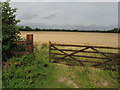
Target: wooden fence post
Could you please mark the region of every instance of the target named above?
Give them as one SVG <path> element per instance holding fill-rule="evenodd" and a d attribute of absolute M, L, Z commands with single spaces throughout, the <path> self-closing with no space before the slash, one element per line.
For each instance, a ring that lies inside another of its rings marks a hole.
<path fill-rule="evenodd" d="M 51 62 L 51 42 L 49 40 L 49 62 Z"/>
<path fill-rule="evenodd" d="M 27 46 L 25 47 L 27 47 L 27 51 L 31 53 L 33 52 L 33 34 L 27 34 L 27 41 L 31 41 L 28 43 L 27 42 Z"/>

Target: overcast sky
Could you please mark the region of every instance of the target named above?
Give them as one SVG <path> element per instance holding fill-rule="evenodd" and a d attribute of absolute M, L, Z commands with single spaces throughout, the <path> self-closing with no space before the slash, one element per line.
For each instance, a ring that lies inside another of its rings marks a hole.
<path fill-rule="evenodd" d="M 11 2 L 10 6 L 18 8 L 16 15 L 17 15 L 17 19 L 19 19 L 22 21 L 18 24 L 26 26 L 25 25 L 29 26 L 33 28 L 56 28 L 73 29 L 85 29 L 83 30 L 90 29 L 105 29 L 103 30 L 111 29 L 118 26 L 118 2 L 73 2 L 69 0 L 69 2 Z"/>

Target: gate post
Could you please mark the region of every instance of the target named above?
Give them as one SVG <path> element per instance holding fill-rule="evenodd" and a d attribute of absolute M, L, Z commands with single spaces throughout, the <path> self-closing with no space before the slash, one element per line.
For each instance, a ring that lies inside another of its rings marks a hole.
<path fill-rule="evenodd" d="M 27 34 L 27 38 L 26 36 L 28 42 L 26 47 L 28 52 L 32 53 L 33 51 L 33 34 Z"/>
<path fill-rule="evenodd" d="M 51 62 L 51 42 L 49 40 L 49 62 Z"/>

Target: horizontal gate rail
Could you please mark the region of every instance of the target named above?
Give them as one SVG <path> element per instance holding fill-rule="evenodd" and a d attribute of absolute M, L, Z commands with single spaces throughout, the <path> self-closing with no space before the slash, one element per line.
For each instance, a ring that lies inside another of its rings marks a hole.
<path fill-rule="evenodd" d="M 76 45 L 64 44 L 53 44 L 53 43 L 50 45 L 58 46 L 62 46 L 75 47 L 87 47 L 92 48 L 90 47 L 94 48 L 98 48 L 111 49 L 120 49 L 119 47 L 110 47 L 98 46 L 93 46 L 81 45 Z"/>
<path fill-rule="evenodd" d="M 77 60 L 73 59 L 67 59 L 55 58 L 51 58 L 56 60 L 60 60 L 73 61 L 80 61 L 90 63 L 94 63 L 103 64 L 104 62 L 92 61 L 84 60 L 80 59 L 82 60 L 78 59 Z M 104 65 L 108 65 L 106 64 L 110 65 L 114 65 L 114 63 L 107 63 Z M 120 63 L 117 63 L 115 64 L 120 65 Z"/>
<path fill-rule="evenodd" d="M 89 56 L 77 55 L 73 55 L 71 56 L 79 57 L 92 58 L 101 59 L 105 59 L 106 60 L 108 58 L 96 57 Z M 52 53 L 50 54 L 57 55 L 63 55 L 65 54 L 56 53 Z"/>
<path fill-rule="evenodd" d="M 17 41 L 13 43 L 20 44 L 29 44 L 30 43 L 31 45 L 32 41 Z"/>
<path fill-rule="evenodd" d="M 79 52 L 86 53 L 98 53 L 100 52 L 88 51 L 81 51 Z M 119 55 L 120 55 L 120 53 L 115 53 L 107 52 L 103 52 L 106 54 Z M 71 51 L 74 52 L 79 50 L 75 50 L 65 49 L 61 49 L 59 50 L 66 51 Z M 50 48 L 52 49 L 50 50 L 58 50 L 56 49 Z"/>
<path fill-rule="evenodd" d="M 21 55 L 26 54 L 32 54 L 32 52 L 20 51 L 11 51 L 12 54 L 17 54 Z"/>

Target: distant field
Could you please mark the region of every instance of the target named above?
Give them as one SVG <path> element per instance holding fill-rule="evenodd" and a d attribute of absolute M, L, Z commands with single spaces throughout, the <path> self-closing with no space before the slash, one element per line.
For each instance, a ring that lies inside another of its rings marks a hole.
<path fill-rule="evenodd" d="M 50 41 L 55 43 L 59 43 L 74 44 L 78 44 L 93 45 L 98 45 L 107 46 L 118 47 L 118 34 L 116 33 L 98 33 L 82 32 L 50 32 L 46 31 L 48 32 L 40 31 L 21 31 L 21 35 L 22 37 L 26 37 L 26 34 L 34 34 L 34 42 L 35 44 L 44 43 L 48 43 Z"/>

